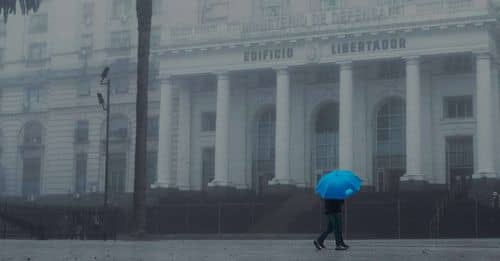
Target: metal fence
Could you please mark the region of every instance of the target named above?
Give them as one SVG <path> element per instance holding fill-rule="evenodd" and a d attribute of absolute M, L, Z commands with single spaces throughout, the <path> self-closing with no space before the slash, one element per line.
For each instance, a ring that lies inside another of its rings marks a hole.
<path fill-rule="evenodd" d="M 344 209 L 344 232 L 347 239 L 359 239 L 382 238 L 388 239 L 415 238 L 500 237 L 500 230 L 498 223 L 500 216 L 500 210 L 491 208 L 474 200 L 452 201 L 446 203 L 446 208 L 434 202 L 423 202 L 399 200 L 381 201 L 347 202 Z M 325 219 L 320 201 L 315 200 L 310 202 L 300 202 L 296 204 L 278 203 L 201 203 L 167 204 L 148 207 L 147 229 L 149 233 L 157 235 L 194 234 L 216 235 L 231 234 L 317 234 L 325 228 Z M 119 234 L 127 234 L 131 225 L 132 211 L 118 208 L 112 209 L 105 216 L 102 208 L 75 207 L 4 206 L 0 210 L 0 238 L 77 239 L 113 239 Z"/>

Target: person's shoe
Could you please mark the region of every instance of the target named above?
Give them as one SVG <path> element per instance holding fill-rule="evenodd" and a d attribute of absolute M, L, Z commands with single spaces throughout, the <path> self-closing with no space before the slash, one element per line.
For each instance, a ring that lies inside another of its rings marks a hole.
<path fill-rule="evenodd" d="M 336 246 L 335 250 L 339 251 L 343 251 L 348 249 L 348 248 L 339 244 L 339 245 Z"/>
<path fill-rule="evenodd" d="M 346 242 L 341 241 L 343 242 L 340 242 L 339 246 L 340 245 L 346 248 L 349 248 L 349 246 L 344 243 Z"/>
<path fill-rule="evenodd" d="M 313 243 L 315 247 L 317 250 L 322 250 L 320 249 L 325 248 L 323 244 L 318 242 L 317 240 L 314 240 Z"/>

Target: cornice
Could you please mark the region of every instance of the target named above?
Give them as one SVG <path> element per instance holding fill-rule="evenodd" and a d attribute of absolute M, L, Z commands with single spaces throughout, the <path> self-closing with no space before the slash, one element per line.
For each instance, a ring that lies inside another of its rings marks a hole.
<path fill-rule="evenodd" d="M 402 23 L 388 24 L 381 26 L 365 26 L 352 29 L 337 30 L 333 31 L 329 30 L 318 30 L 312 32 L 309 30 L 279 37 L 266 35 L 249 40 L 218 42 L 222 40 L 217 39 L 203 43 L 194 43 L 184 42 L 157 50 L 157 53 L 162 56 L 169 55 L 191 54 L 195 52 L 203 53 L 210 52 L 214 50 L 271 46 L 275 46 L 281 44 L 294 44 L 300 41 L 326 41 L 334 39 L 344 39 L 348 37 L 354 37 L 358 38 L 367 37 L 372 37 L 382 35 L 397 35 L 421 32 L 434 33 L 441 31 L 456 30 L 465 30 L 471 27 L 476 28 L 484 27 L 497 22 L 496 18 L 489 15 L 470 18 L 452 18 L 444 20 L 430 21 L 423 21 L 415 23 Z"/>

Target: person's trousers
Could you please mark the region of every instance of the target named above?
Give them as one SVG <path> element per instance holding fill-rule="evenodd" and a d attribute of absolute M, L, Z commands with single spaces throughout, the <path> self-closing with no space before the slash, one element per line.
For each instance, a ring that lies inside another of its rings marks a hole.
<path fill-rule="evenodd" d="M 333 214 L 328 214 L 327 217 L 328 221 L 327 230 L 321 234 L 317 240 L 319 243 L 323 244 L 323 243 L 330 233 L 334 232 L 334 236 L 335 238 L 336 244 L 343 242 L 342 231 L 342 213 L 331 213 Z"/>

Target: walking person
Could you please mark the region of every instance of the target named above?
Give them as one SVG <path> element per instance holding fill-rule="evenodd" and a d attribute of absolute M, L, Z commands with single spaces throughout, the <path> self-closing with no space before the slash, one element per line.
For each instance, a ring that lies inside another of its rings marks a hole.
<path fill-rule="evenodd" d="M 334 232 L 336 246 L 335 250 L 346 250 L 350 247 L 344 243 L 342 232 L 342 208 L 345 200 L 335 199 L 324 199 L 324 212 L 327 218 L 328 223 L 327 228 L 313 243 L 317 250 L 325 248 L 324 242 L 330 233 Z"/>
<path fill-rule="evenodd" d="M 328 222 L 327 230 L 320 235 L 313 243 L 317 250 L 325 248 L 324 242 L 330 233 L 334 232 L 336 245 L 335 250 L 346 250 L 350 247 L 344 243 L 342 232 L 342 208 L 344 204 L 344 200 L 354 195 L 360 191 L 362 181 L 353 171 L 347 170 L 335 170 L 321 177 L 316 187 L 315 191 L 324 201 L 324 212 L 327 218 Z"/>

